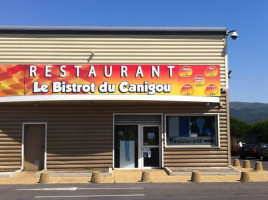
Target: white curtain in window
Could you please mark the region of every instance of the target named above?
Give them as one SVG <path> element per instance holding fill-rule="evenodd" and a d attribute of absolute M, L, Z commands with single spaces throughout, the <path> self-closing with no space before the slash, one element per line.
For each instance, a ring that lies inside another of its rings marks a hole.
<path fill-rule="evenodd" d="M 179 117 L 170 117 L 168 118 L 169 122 L 169 128 L 168 132 L 169 134 L 169 138 L 172 138 L 179 137 Z"/>

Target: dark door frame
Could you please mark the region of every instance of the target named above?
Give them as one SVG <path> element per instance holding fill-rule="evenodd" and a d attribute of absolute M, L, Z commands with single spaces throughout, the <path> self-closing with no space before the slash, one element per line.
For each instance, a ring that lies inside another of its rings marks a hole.
<path fill-rule="evenodd" d="M 164 166 L 164 145 L 163 141 L 164 133 L 164 121 L 163 123 L 164 117 L 164 113 L 157 113 L 159 112 L 153 113 L 145 113 L 139 112 L 137 113 L 113 113 L 113 159 L 113 169 L 122 169 L 120 168 L 115 168 L 114 158 L 115 156 L 114 147 L 115 143 L 114 138 L 115 133 L 114 132 L 114 126 L 117 125 L 141 125 L 138 127 L 143 127 L 141 126 L 145 124 L 119 124 L 115 123 L 115 116 L 118 115 L 157 115 L 161 117 L 161 121 L 159 131 L 159 137 L 160 143 L 159 150 L 160 148 L 159 154 L 160 158 L 159 163 L 159 167 L 156 168 L 163 168 Z M 143 168 L 134 168 L 133 170 L 138 169 L 136 170 L 140 170 Z M 143 132 L 143 130 L 138 130 L 141 131 Z M 152 126 L 154 126 L 153 123 Z M 147 169 L 149 169 L 148 167 Z M 143 133 L 142 134 L 143 136 Z"/>

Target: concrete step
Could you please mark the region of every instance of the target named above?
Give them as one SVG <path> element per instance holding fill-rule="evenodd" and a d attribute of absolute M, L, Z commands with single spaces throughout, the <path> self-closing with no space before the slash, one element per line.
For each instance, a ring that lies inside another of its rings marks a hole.
<path fill-rule="evenodd" d="M 92 171 L 82 170 L 58 170 L 52 171 L 54 170 L 48 170 L 50 178 L 51 177 L 91 177 L 92 175 Z M 109 168 L 107 172 L 101 172 L 101 176 L 112 176 L 113 174 L 113 172 L 111 168 Z M 35 176 L 39 178 L 42 171 L 38 172 L 37 172 Z"/>
<path fill-rule="evenodd" d="M 165 168 L 166 173 L 170 176 L 191 175 L 193 171 L 199 171 L 200 173 L 200 175 L 240 175 L 241 171 L 238 170 L 231 167 L 168 167 L 170 168 L 166 167 Z"/>

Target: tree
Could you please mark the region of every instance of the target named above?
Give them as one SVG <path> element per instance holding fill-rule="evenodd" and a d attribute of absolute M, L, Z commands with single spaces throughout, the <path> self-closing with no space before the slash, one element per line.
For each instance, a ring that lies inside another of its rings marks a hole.
<path fill-rule="evenodd" d="M 268 143 L 268 120 L 264 120 L 254 123 L 249 124 L 248 127 L 247 133 L 250 134 L 258 134 L 262 136 L 262 142 Z"/>
<path fill-rule="evenodd" d="M 238 119 L 234 117 L 230 116 L 230 132 L 231 136 L 235 136 L 245 138 L 242 136 L 246 136 L 247 134 L 252 135 L 260 135 L 257 137 L 261 137 L 257 140 L 259 140 L 259 142 L 268 143 L 268 120 L 265 120 L 254 123 L 247 123 Z"/>
<path fill-rule="evenodd" d="M 230 132 L 231 136 L 242 136 L 247 133 L 248 129 L 248 126 L 246 122 L 245 124 L 245 122 L 238 119 L 234 117 L 230 116 Z"/>

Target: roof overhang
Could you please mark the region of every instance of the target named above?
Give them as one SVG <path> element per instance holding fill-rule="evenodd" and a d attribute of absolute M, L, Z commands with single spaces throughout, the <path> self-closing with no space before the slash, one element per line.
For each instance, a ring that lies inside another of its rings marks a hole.
<path fill-rule="evenodd" d="M 0 26 L 0 34 L 126 34 L 149 35 L 227 35 L 228 31 L 226 27 L 97 27 L 75 26 Z"/>

